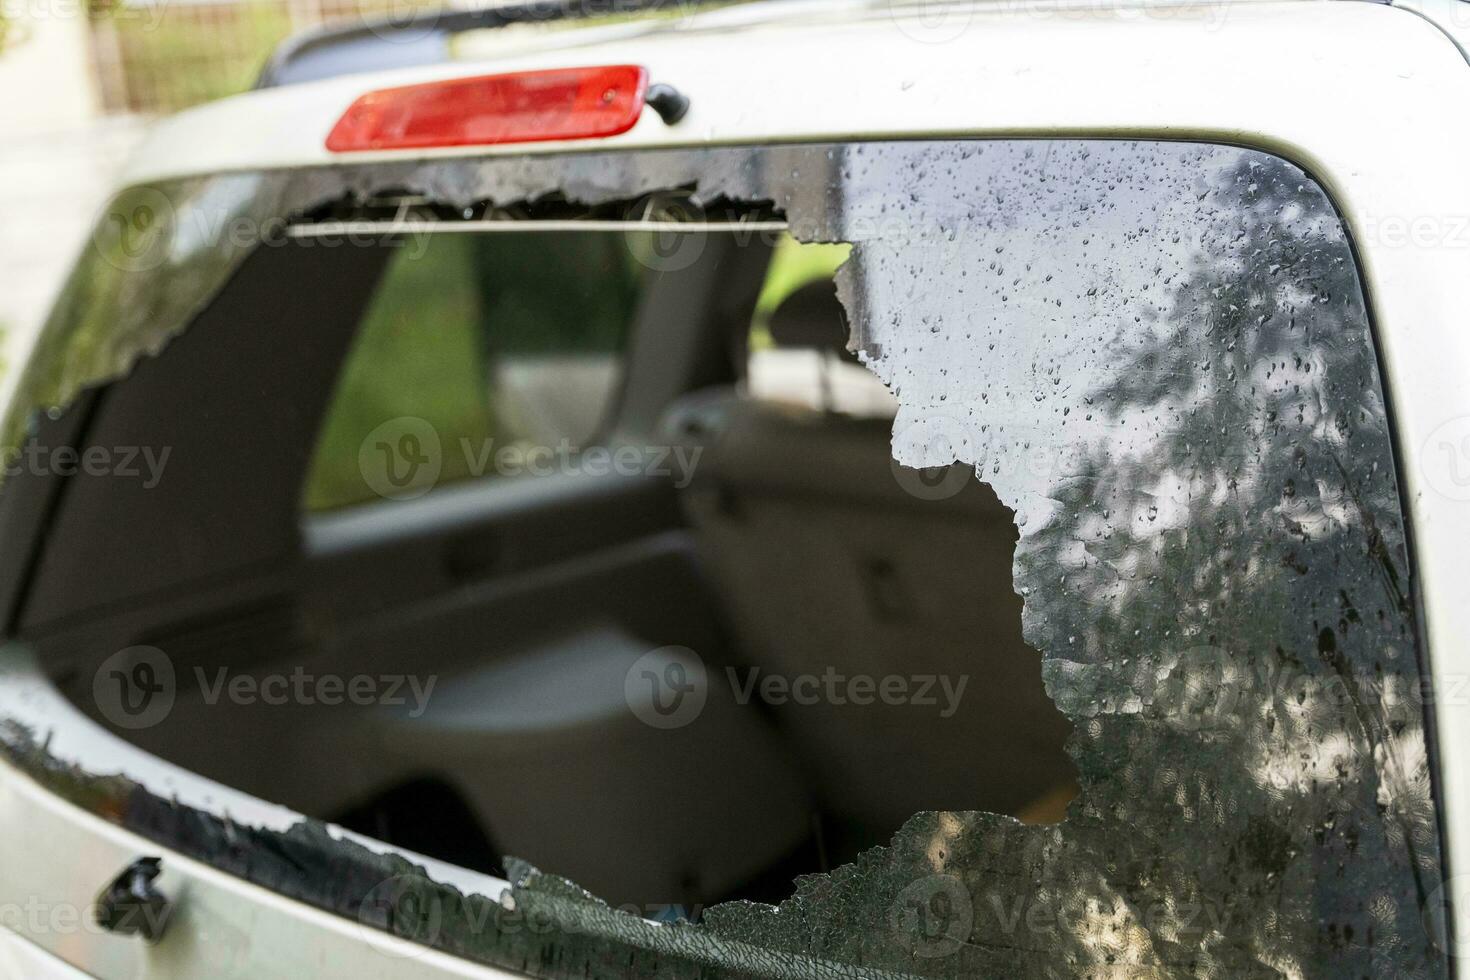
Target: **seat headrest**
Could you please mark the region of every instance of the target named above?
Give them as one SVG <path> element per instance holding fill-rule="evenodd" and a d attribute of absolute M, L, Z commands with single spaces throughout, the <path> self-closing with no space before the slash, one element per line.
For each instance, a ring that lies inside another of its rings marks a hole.
<path fill-rule="evenodd" d="M 783 348 L 797 348 L 829 351 L 846 360 L 855 361 L 857 357 L 846 349 L 849 333 L 845 312 L 837 296 L 835 284 L 831 279 L 820 279 L 801 286 L 786 297 L 770 316 L 769 329 L 774 345 Z"/>

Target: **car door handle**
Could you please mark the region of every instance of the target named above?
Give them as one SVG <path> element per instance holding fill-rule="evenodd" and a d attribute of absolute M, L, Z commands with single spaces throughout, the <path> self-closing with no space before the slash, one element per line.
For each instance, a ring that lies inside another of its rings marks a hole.
<path fill-rule="evenodd" d="M 161 872 L 161 857 L 141 857 L 125 868 L 98 896 L 94 915 L 98 924 L 109 931 L 124 935 L 139 935 L 152 944 L 163 937 L 172 907 L 165 895 L 152 882 Z"/>

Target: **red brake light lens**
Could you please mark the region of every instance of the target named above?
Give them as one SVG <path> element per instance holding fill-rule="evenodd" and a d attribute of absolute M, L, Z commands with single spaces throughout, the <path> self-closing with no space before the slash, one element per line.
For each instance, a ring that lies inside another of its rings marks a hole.
<path fill-rule="evenodd" d="M 634 64 L 580 68 L 540 70 L 452 80 L 374 91 L 361 96 L 349 107 L 327 138 L 326 147 L 333 152 L 481 145 L 604 137 L 620 134 L 634 127 L 643 109 L 647 87 L 647 70 Z"/>

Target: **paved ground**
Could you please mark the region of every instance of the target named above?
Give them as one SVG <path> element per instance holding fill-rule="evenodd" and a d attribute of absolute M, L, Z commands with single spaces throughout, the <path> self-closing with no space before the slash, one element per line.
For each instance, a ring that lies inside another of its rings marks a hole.
<path fill-rule="evenodd" d="M 46 312 L 64 276 L 86 240 L 120 160 L 136 141 L 141 126 L 127 119 L 85 124 L 64 131 L 25 135 L 0 142 L 0 186 L 9 189 L 0 228 L 0 322 L 6 329 L 0 353 L 8 366 L 14 366 Z"/>
<path fill-rule="evenodd" d="M 74 18 L 40 16 L 44 11 L 38 5 L 32 18 L 19 26 L 19 41 L 0 55 L 0 133 L 0 186 L 7 190 L 0 222 L 0 345 L 0 398 L 8 392 L 14 379 L 12 370 L 29 346 L 67 270 L 86 239 L 115 172 L 143 132 L 140 120 L 125 118 L 98 119 L 86 59 L 84 26 Z"/>

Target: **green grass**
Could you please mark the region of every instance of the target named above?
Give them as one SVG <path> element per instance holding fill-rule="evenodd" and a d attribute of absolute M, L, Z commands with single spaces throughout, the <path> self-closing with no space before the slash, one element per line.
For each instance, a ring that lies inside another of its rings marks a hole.
<path fill-rule="evenodd" d="M 772 347 L 768 324 L 771 315 L 784 299 L 801 286 L 818 279 L 830 278 L 849 255 L 851 246 L 847 244 L 804 244 L 786 236 L 776 246 L 755 310 L 750 338 L 750 348 L 755 351 Z"/>
<path fill-rule="evenodd" d="M 480 297 L 475 284 L 473 237 L 449 235 L 429 239 L 427 250 L 420 259 L 405 251 L 391 260 L 345 364 L 317 445 L 304 493 L 307 510 L 322 510 L 375 499 L 358 467 L 361 441 L 381 423 L 404 415 L 425 419 L 439 432 L 443 457 L 441 484 L 470 476 L 470 464 L 458 441 L 465 437 L 477 446 L 492 435 L 493 425 L 485 378 L 486 362 L 479 333 L 481 320 Z"/>
<path fill-rule="evenodd" d="M 490 379 L 493 363 L 549 354 L 609 354 L 623 350 L 639 293 L 641 273 L 620 233 L 566 234 L 528 231 L 519 235 L 448 235 L 428 237 L 421 255 L 407 250 L 392 258 L 367 310 L 333 396 L 304 491 L 304 505 L 311 510 L 331 509 L 372 499 L 373 494 L 358 467 L 362 441 L 384 422 L 406 416 L 427 420 L 439 435 L 443 463 L 436 485 L 468 478 L 488 438 L 501 445 L 523 434 L 509 431 L 495 411 Z"/>
<path fill-rule="evenodd" d="M 302 497 L 306 510 L 326 510 L 377 499 L 358 468 L 361 442 L 382 423 L 404 416 L 426 419 L 439 433 L 442 455 L 439 485 L 473 476 L 461 439 L 478 448 L 491 438 L 503 443 L 490 402 L 488 328 L 493 322 L 495 351 L 511 356 L 548 351 L 612 351 L 622 349 L 637 294 L 637 273 L 619 236 L 529 233 L 525 236 L 431 236 L 421 257 L 407 250 L 391 259 L 344 364 L 316 448 Z M 752 324 L 752 347 L 769 346 L 768 317 L 793 290 L 816 279 L 829 278 L 850 252 L 847 245 L 804 245 L 785 238 L 776 247 Z M 568 281 L 568 267 L 581 270 L 581 276 Z"/>
<path fill-rule="evenodd" d="M 130 110 L 167 113 L 248 90 L 274 47 L 294 30 L 285 4 L 251 2 L 194 8 L 164 8 L 161 17 L 141 16 L 129 8 L 116 6 L 100 15 L 111 19 L 128 81 L 126 99 Z"/>

